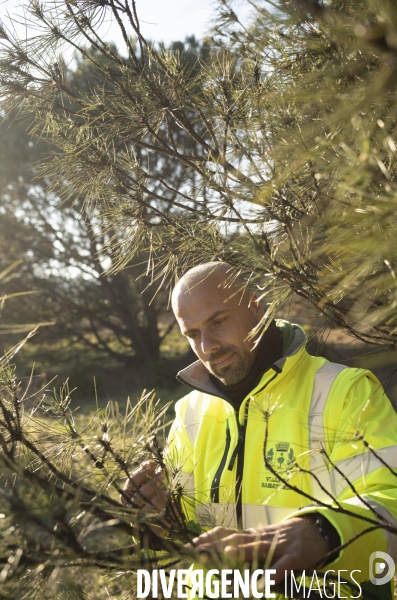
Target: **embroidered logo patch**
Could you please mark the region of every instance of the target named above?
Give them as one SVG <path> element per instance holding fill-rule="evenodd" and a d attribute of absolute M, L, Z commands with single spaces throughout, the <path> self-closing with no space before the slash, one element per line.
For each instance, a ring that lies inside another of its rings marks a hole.
<path fill-rule="evenodd" d="M 270 467 L 276 471 L 281 477 L 286 477 L 295 465 L 296 459 L 294 451 L 290 443 L 286 442 L 280 442 L 267 449 L 265 465 Z M 266 476 L 266 483 L 262 481 L 262 487 L 271 488 L 275 488 L 282 487 L 282 482 L 273 475 Z"/>
<path fill-rule="evenodd" d="M 295 462 L 295 453 L 289 442 L 278 442 L 275 446 L 268 449 L 266 456 L 266 461 L 272 468 L 281 473 L 286 473 L 292 470 L 294 466 Z"/>

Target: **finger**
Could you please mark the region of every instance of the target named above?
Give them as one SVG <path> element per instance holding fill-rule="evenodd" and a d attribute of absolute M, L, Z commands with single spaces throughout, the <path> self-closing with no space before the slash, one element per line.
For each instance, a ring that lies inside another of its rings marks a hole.
<path fill-rule="evenodd" d="M 140 469 L 135 471 L 131 473 L 129 477 L 125 483 L 123 490 L 123 494 L 120 495 L 120 502 L 125 506 L 129 504 L 128 499 L 132 497 L 137 490 L 149 480 L 154 474 L 157 468 L 156 462 L 152 461 L 146 461 Z"/>
<path fill-rule="evenodd" d="M 125 483 L 124 490 L 127 491 L 131 489 L 138 489 L 154 476 L 157 468 L 157 464 L 153 461 L 147 461 L 138 469 L 132 472 L 128 478 Z"/>
<path fill-rule="evenodd" d="M 296 567 L 295 562 L 293 555 L 288 554 L 284 554 L 272 565 L 272 569 L 276 569 L 276 573 L 273 576 L 276 585 L 282 581 L 285 577 L 285 572 L 289 573 Z"/>
<path fill-rule="evenodd" d="M 236 544 L 234 543 L 226 545 L 224 552 L 227 557 L 237 562 L 246 563 L 264 563 L 270 551 L 271 545 L 268 541 L 251 541 L 248 543 L 242 543 Z"/>
<path fill-rule="evenodd" d="M 166 488 L 162 487 L 151 500 L 151 505 L 155 508 L 159 510 L 163 510 L 167 505 L 169 501 L 170 495 L 169 491 Z"/>
<path fill-rule="evenodd" d="M 142 508 L 142 510 L 151 511 L 155 510 L 160 511 L 164 509 L 166 505 L 169 498 L 169 492 L 163 488 L 157 493 L 152 497 L 145 502 L 143 497 L 136 493 L 137 499 L 135 503 L 135 495 L 131 500 L 138 506 Z"/>
<path fill-rule="evenodd" d="M 138 506 L 142 506 L 148 501 L 150 502 L 160 491 L 165 489 L 164 486 L 164 481 L 163 474 L 159 473 L 153 477 L 147 482 L 138 489 L 131 498 L 132 502 Z"/>
<path fill-rule="evenodd" d="M 209 531 L 204 533 L 197 537 L 192 540 L 193 544 L 198 546 L 206 544 L 211 544 L 217 541 L 229 536 L 233 533 L 236 533 L 234 529 L 223 527 L 216 527 Z"/>
<path fill-rule="evenodd" d="M 200 544 L 197 548 L 201 553 L 207 553 L 211 554 L 215 553 L 218 555 L 223 556 L 226 548 L 229 547 L 229 548 L 233 547 L 235 548 L 244 547 L 248 542 L 252 542 L 252 537 L 246 535 L 242 533 L 237 534 L 233 534 L 218 540 L 212 541 L 214 542 L 204 544 Z M 237 557 L 236 553 L 234 556 Z"/>
<path fill-rule="evenodd" d="M 130 504 L 130 500 L 125 497 L 125 494 L 123 495 L 120 494 L 119 499 L 120 503 L 124 506 L 126 506 Z"/>

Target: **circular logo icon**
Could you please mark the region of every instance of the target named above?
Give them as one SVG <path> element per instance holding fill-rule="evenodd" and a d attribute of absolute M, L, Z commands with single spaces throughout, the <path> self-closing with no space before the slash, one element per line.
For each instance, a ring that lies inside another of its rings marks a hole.
<path fill-rule="evenodd" d="M 373 584 L 378 586 L 383 585 L 389 582 L 393 578 L 395 571 L 395 565 L 394 561 L 390 555 L 381 551 L 377 551 L 372 553 L 369 560 L 369 570 L 370 580 Z M 382 575 L 385 571 L 387 566 L 388 570 L 386 574 Z"/>

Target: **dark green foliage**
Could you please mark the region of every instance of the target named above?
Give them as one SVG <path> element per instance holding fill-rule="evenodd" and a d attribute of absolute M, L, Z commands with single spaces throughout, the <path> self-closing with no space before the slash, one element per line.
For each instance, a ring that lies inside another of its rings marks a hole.
<path fill-rule="evenodd" d="M 32 134 L 55 148 L 37 172 L 49 186 L 46 191 L 83 212 L 84 218 L 100 223 L 100 252 L 112 254 L 110 276 L 136 261 L 155 291 L 169 286 L 186 268 L 205 260 L 227 259 L 235 269 L 231 277 L 242 272 L 270 304 L 262 327 L 293 292 L 301 295 L 328 318 L 371 346 L 395 350 L 397 328 L 396 257 L 396 160 L 397 6 L 388 0 L 252 2 L 252 21 L 241 24 L 229 0 L 219 0 L 217 26 L 206 46 L 189 51 L 177 46 L 167 49 L 149 43 L 141 36 L 134 2 L 122 4 L 111 0 L 73 1 L 42 4 L 31 2 L 32 18 L 38 25 L 38 36 L 24 43 L 1 30 L 0 94 L 4 116 L 18 114 Z M 136 525 L 143 516 L 127 516 L 117 503 L 118 478 L 153 451 L 147 445 L 152 435 L 155 419 L 147 417 L 144 431 L 115 438 L 114 453 L 105 446 L 103 425 L 95 440 L 87 434 L 74 434 L 67 416 L 61 415 L 63 395 L 52 407 L 68 431 L 68 442 L 49 433 L 48 444 L 59 443 L 62 454 L 51 448 L 56 472 L 49 466 L 45 452 L 30 448 L 18 423 L 18 400 L 13 399 L 13 376 L 5 369 L 1 459 L 18 486 L 5 488 L 4 496 L 14 524 L 26 514 L 29 525 L 16 532 L 17 550 L 5 532 L 1 549 L 4 565 L 12 553 L 9 582 L 23 599 L 25 593 L 22 556 L 44 568 L 31 572 L 49 586 L 58 563 L 51 548 L 61 551 L 59 562 L 82 560 L 126 577 L 121 593 L 134 584 L 129 574 L 144 557 L 131 546 L 131 519 Z M 96 26 L 107 13 L 117 21 L 128 55 L 124 58 L 95 34 Z M 114 544 L 106 552 L 93 547 L 95 526 L 116 518 L 115 533 L 129 550 L 120 557 Z M 178 560 L 185 555 L 181 545 L 190 536 L 182 522 L 176 536 L 178 549 L 165 548 Z M 72 73 L 61 58 L 64 50 L 75 50 L 78 70 Z M 78 449 L 83 475 L 73 468 L 69 476 L 72 455 Z M 35 522 L 40 531 L 35 548 L 27 550 Z M 92 511 L 78 521 L 77 516 L 92 499 Z M 105 466 L 97 477 L 92 473 L 92 464 Z M 139 423 L 129 411 L 131 427 Z M 15 448 L 25 448 L 15 461 Z M 47 511 L 38 510 L 41 497 Z M 22 497 L 13 493 L 24 485 Z M 121 423 L 116 411 L 112 422 Z M 39 439 L 37 449 L 48 442 Z M 138 438 L 138 454 L 132 458 Z M 66 527 L 60 541 L 58 530 Z M 21 497 L 30 501 L 21 506 Z"/>
<path fill-rule="evenodd" d="M 166 563 L 176 554 L 180 557 L 190 552 L 182 548 L 196 533 L 190 532 L 178 507 L 181 490 L 177 483 L 169 482 L 171 503 L 162 512 L 155 509 L 143 512 L 136 508 L 123 508 L 118 497 L 123 494 L 121 480 L 150 457 L 163 466 L 162 454 L 156 435 L 163 435 L 162 426 L 166 408 L 159 409 L 152 395 L 145 396 L 133 407 L 127 402 L 125 413 L 121 415 L 117 404 L 109 405 L 105 411 L 97 411 L 88 422 L 78 424 L 69 406 L 71 398 L 66 383 L 60 390 L 18 397 L 15 370 L 3 359 L 0 372 L 0 461 L 1 465 L 0 488 L 0 530 L 1 598 L 92 598 L 106 597 L 106 590 L 115 579 L 122 597 L 127 598 L 134 588 L 136 568 L 150 568 L 153 558 L 144 549 L 149 541 L 145 523 L 161 523 L 164 518 L 172 520 L 172 537 L 158 543 Z"/>
<path fill-rule="evenodd" d="M 159 293 L 152 303 L 153 291 L 147 290 L 148 278 L 138 278 L 142 271 L 139 265 L 120 273 L 104 276 L 106 269 L 112 267 L 114 257 L 110 246 L 104 247 L 109 234 L 104 233 L 103 219 L 96 215 L 81 216 L 81 204 L 77 199 L 72 207 L 64 206 L 56 212 L 57 199 L 46 191 L 46 180 L 38 177 L 37 166 L 39 160 L 49 156 L 53 147 L 42 140 L 31 140 L 26 131 L 26 122 L 17 120 L 15 114 L 3 122 L 0 128 L 0 243 L 1 250 L 0 270 L 17 261 L 22 262 L 3 286 L 2 293 L 9 295 L 33 290 L 34 295 L 23 295 L 4 310 L 2 321 L 3 332 L 8 322 L 17 323 L 28 331 L 32 322 L 52 322 L 52 328 L 40 330 L 41 345 L 51 345 L 55 339 L 73 345 L 79 344 L 80 349 L 94 353 L 97 361 L 105 358 L 132 367 L 159 359 L 160 345 L 175 324 L 173 318 L 164 315 L 167 307 L 167 296 Z M 85 90 L 95 81 L 99 82 L 99 74 L 91 73 L 89 66 L 83 60 L 70 75 L 78 89 Z M 136 257 L 136 262 L 142 263 L 147 256 Z M 58 364 L 62 350 L 59 345 Z M 2 346 L 6 346 L 6 340 L 2 339 Z"/>
<path fill-rule="evenodd" d="M 19 110 L 31 123 L 31 133 L 49 140 L 58 151 L 42 165 L 42 173 L 50 182 L 50 188 L 68 202 L 83 202 L 87 214 L 101 219 L 109 246 L 117 255 L 112 265 L 113 272 L 127 265 L 137 255 L 147 254 L 145 271 L 156 285 L 163 285 L 189 266 L 210 258 L 226 259 L 248 273 L 266 297 L 276 298 L 269 315 L 294 291 L 306 298 L 334 321 L 360 339 L 379 346 L 395 347 L 394 199 L 395 54 L 396 18 L 394 5 L 387 2 L 289 3 L 254 3 L 249 26 L 243 26 L 226 0 L 219 4 L 218 25 L 211 43 L 193 62 L 192 55 L 178 48 L 157 48 L 142 38 L 134 9 L 110 2 L 68 3 L 42 7 L 32 2 L 33 19 L 39 24 L 39 36 L 25 47 L 3 31 L 2 89 L 3 111 Z M 129 55 L 125 59 L 95 35 L 95 24 L 108 10 L 117 21 Z M 61 47 L 74 49 L 93 70 L 81 90 L 58 56 Z"/>

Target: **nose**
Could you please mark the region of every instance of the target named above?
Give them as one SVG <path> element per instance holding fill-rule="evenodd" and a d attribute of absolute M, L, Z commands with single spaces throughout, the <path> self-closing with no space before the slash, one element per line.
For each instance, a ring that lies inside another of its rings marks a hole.
<path fill-rule="evenodd" d="M 220 349 L 221 345 L 220 341 L 219 341 L 211 330 L 207 331 L 201 331 L 201 349 L 202 353 L 207 355 L 212 353 Z"/>

